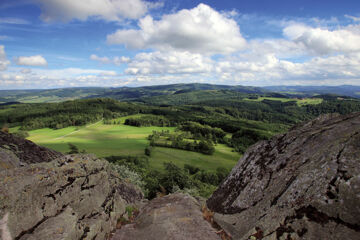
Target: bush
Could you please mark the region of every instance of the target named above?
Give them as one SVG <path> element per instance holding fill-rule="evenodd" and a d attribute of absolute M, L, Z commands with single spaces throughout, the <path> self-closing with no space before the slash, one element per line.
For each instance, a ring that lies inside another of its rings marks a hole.
<path fill-rule="evenodd" d="M 145 149 L 145 155 L 149 156 L 150 158 L 151 156 L 151 154 L 153 150 L 153 147 L 151 146 L 147 146 Z"/>
<path fill-rule="evenodd" d="M 165 164 L 164 162 L 165 172 L 160 181 L 160 184 L 165 188 L 167 192 L 171 192 L 173 188 L 176 184 L 180 189 L 189 188 L 190 186 L 190 182 L 189 175 L 184 171 L 180 168 L 174 164 L 170 162 L 166 162 Z"/>
<path fill-rule="evenodd" d="M 132 171 L 127 167 L 123 165 L 111 164 L 112 169 L 118 173 L 121 179 L 125 180 L 137 186 L 145 193 L 146 193 L 145 182 L 143 181 L 141 176 L 137 173 L 133 171 Z"/>
<path fill-rule="evenodd" d="M 200 171 L 200 170 L 199 168 L 188 164 L 184 164 L 184 170 L 189 171 L 187 172 L 191 175 L 193 175 Z"/>
<path fill-rule="evenodd" d="M 70 149 L 70 151 L 66 153 L 71 154 L 78 154 L 79 152 L 79 151 L 78 147 L 71 143 L 68 143 L 68 145 Z"/>
<path fill-rule="evenodd" d="M 18 137 L 22 138 L 26 139 L 25 138 L 29 137 L 29 133 L 26 131 L 20 130 L 12 134 Z"/>

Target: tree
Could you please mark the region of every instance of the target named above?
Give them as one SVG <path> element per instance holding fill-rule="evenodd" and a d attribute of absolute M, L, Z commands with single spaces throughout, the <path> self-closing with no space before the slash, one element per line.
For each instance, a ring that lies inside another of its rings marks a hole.
<path fill-rule="evenodd" d="M 145 149 L 145 155 L 149 156 L 150 158 L 151 156 L 151 155 L 153 148 L 152 146 L 147 146 Z"/>
<path fill-rule="evenodd" d="M 168 191 L 166 192 L 171 192 L 174 186 L 178 186 L 181 189 L 188 188 L 190 185 L 190 181 L 189 176 L 185 171 L 174 164 L 170 162 L 166 162 L 165 164 L 164 162 L 165 172 L 163 176 L 160 181 L 162 186 Z"/>
<path fill-rule="evenodd" d="M 71 150 L 67 153 L 70 154 L 78 154 L 79 152 L 79 151 L 78 147 L 71 143 L 68 143 L 68 145 L 70 149 Z"/>

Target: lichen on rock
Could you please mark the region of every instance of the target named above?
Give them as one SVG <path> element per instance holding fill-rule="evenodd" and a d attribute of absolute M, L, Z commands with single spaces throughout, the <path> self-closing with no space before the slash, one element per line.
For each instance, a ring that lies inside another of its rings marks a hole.
<path fill-rule="evenodd" d="M 234 168 L 227 178 L 214 193 L 207 202 L 209 208 L 216 212 L 215 220 L 236 239 L 360 239 L 360 116 L 360 112 L 344 116 L 323 116 L 294 128 L 287 133 L 256 144 L 250 147 Z M 254 236 L 261 231 L 261 237 Z"/>
<path fill-rule="evenodd" d="M 0 224 L 3 240 L 7 240 L 6 236 L 10 234 L 13 240 L 32 239 L 97 239 L 101 240 L 106 239 L 115 228 L 118 220 L 125 212 L 126 206 L 135 204 L 143 198 L 142 193 L 134 186 L 121 180 L 118 174 L 112 170 L 108 162 L 97 158 L 92 155 L 74 155 L 64 156 L 59 153 L 41 148 L 42 154 L 32 153 L 38 157 L 37 161 L 44 160 L 43 162 L 33 163 L 29 160 L 27 165 L 20 166 L 14 165 L 10 168 L 0 170 Z M 38 148 L 22 139 L 25 143 L 19 149 L 28 146 L 34 151 Z M 7 158 L 16 162 L 15 154 Z M 54 160 L 44 158 L 60 156 Z M 17 161 L 23 162 L 18 157 Z"/>

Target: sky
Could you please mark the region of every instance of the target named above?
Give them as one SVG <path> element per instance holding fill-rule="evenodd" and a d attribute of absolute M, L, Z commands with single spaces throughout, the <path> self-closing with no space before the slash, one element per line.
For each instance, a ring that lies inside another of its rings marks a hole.
<path fill-rule="evenodd" d="M 285 85 L 360 85 L 360 0 L 271 0 L 156 0 L 152 1 L 136 0 L 0 0 L 0 89 L 37 89 L 94 86 L 106 87 L 139 86 L 197 82 L 202 83 L 256 86 Z"/>

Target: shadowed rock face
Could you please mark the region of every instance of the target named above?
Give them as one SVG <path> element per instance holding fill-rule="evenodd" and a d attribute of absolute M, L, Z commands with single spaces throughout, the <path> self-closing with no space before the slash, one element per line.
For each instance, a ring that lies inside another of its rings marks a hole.
<path fill-rule="evenodd" d="M 126 206 L 135 204 L 144 197 L 141 192 L 132 185 L 121 180 L 111 168 L 107 161 L 98 159 L 91 155 L 77 155 L 67 156 L 39 147 L 28 141 L 24 140 L 20 141 L 20 145 L 16 145 L 11 137 L 7 143 L 13 143 L 12 147 L 1 152 L 0 158 L 5 157 L 11 167 L 0 169 L 0 239 L 5 240 L 46 240 L 67 239 L 71 240 L 80 239 L 94 239 L 102 240 L 107 238 L 111 231 L 115 229 L 118 220 L 125 212 Z M 19 159 L 24 153 L 18 154 L 13 152 L 15 148 L 30 155 Z M 29 163 L 43 161 L 39 163 L 28 164 L 19 166 L 15 163 L 24 162 Z M 1 134 L 2 141 L 6 141 L 5 135 Z M 62 157 L 49 161 L 54 157 L 59 155 Z"/>
<path fill-rule="evenodd" d="M 360 239 L 360 112 L 344 116 L 324 116 L 290 130 L 287 134 L 278 136 L 268 141 L 262 141 L 252 146 L 239 161 L 225 181 L 219 187 L 207 202 L 209 208 L 216 212 L 214 219 L 236 239 L 247 239 L 251 237 L 259 239 Z"/>
<path fill-rule="evenodd" d="M 112 239 L 113 240 L 197 240 L 216 240 L 221 238 L 215 233 L 215 231 L 208 222 L 204 220 L 201 212 L 199 203 L 193 198 L 188 195 L 177 193 L 154 199 L 142 208 L 139 215 L 134 223 L 126 225 L 122 228 L 116 231 Z"/>
<path fill-rule="evenodd" d="M 3 169 L 34 163 L 47 162 L 51 161 L 64 155 L 60 153 L 40 146 L 28 140 L 17 137 L 11 134 L 5 133 L 0 130 L 0 170 Z"/>

